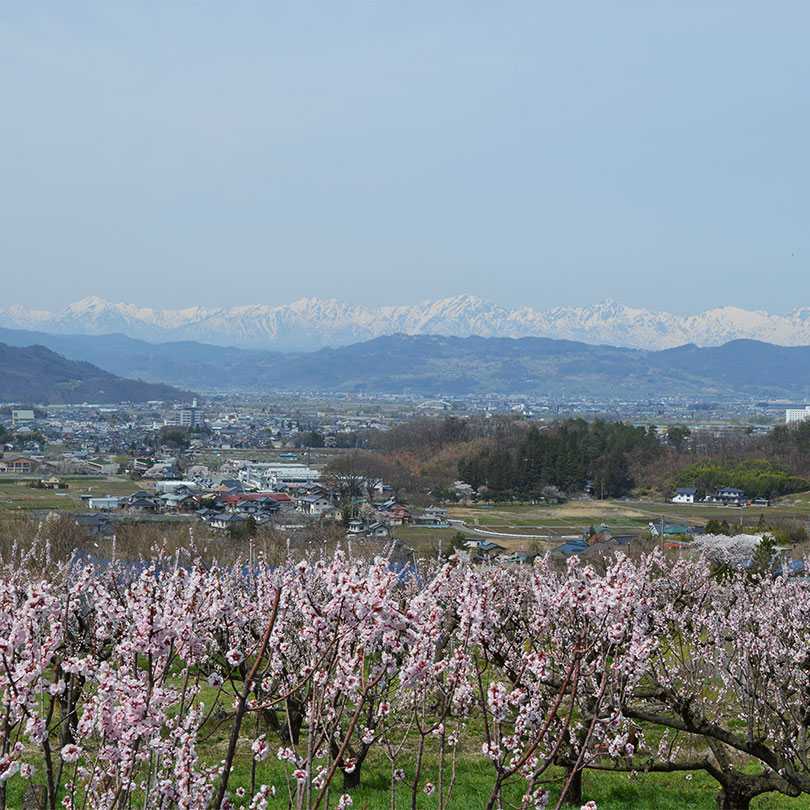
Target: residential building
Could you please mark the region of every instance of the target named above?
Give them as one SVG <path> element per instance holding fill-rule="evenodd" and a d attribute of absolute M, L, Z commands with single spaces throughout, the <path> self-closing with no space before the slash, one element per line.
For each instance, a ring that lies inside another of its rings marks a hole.
<path fill-rule="evenodd" d="M 505 556 L 502 556 L 502 559 L 507 562 L 521 564 L 531 564 L 538 555 L 538 553 L 525 550 L 516 550 Z"/>
<path fill-rule="evenodd" d="M 741 506 L 747 504 L 747 499 L 743 490 L 731 487 L 725 487 L 718 490 L 718 492 L 714 495 L 712 500 L 717 503 L 721 503 L 727 505 L 734 505 Z"/>
<path fill-rule="evenodd" d="M 211 518 L 207 524 L 213 529 L 222 530 L 227 530 L 243 526 L 247 519 L 245 516 L 235 513 L 224 513 Z"/>
<path fill-rule="evenodd" d="M 91 515 L 80 514 L 75 516 L 76 524 L 91 534 L 106 539 L 111 539 L 114 535 L 114 528 L 110 519 L 102 515 L 96 513 Z"/>
<path fill-rule="evenodd" d="M 697 491 L 695 488 L 689 488 L 680 487 L 676 489 L 675 495 L 672 499 L 672 503 L 694 503 Z"/>
<path fill-rule="evenodd" d="M 153 493 L 140 491 L 134 493 L 127 498 L 122 500 L 121 503 L 128 511 L 135 512 L 153 512 L 157 511 L 158 505 L 158 497 Z"/>
<path fill-rule="evenodd" d="M 316 516 L 320 516 L 323 512 L 332 507 L 331 501 L 322 495 L 313 494 L 301 496 L 296 499 L 299 510 L 307 514 Z"/>
<path fill-rule="evenodd" d="M 472 552 L 472 558 L 475 560 L 486 560 L 491 559 L 499 555 L 506 550 L 504 547 L 488 539 L 473 538 L 467 537 L 464 542 L 465 546 Z"/>
<path fill-rule="evenodd" d="M 34 459 L 22 457 L 5 460 L 0 458 L 0 472 L 17 473 L 29 473 L 37 463 Z"/>
<path fill-rule="evenodd" d="M 430 506 L 422 515 L 414 515 L 412 520 L 414 526 L 446 527 L 450 525 L 447 516 L 446 509 L 439 507 Z"/>
<path fill-rule="evenodd" d="M 587 541 L 581 540 L 570 540 L 553 549 L 551 553 L 559 553 L 564 555 L 579 554 L 587 550 L 588 546 Z"/>

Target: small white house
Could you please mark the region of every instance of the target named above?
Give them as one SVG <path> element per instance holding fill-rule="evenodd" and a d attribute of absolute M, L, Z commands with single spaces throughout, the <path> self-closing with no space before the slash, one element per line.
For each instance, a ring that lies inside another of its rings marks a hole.
<path fill-rule="evenodd" d="M 680 487 L 676 489 L 675 495 L 672 499 L 672 503 L 694 503 L 697 490 L 694 488 L 687 488 Z"/>
<path fill-rule="evenodd" d="M 307 514 L 318 516 L 322 515 L 326 510 L 330 509 L 332 505 L 329 499 L 321 495 L 305 495 L 296 499 L 299 510 Z"/>

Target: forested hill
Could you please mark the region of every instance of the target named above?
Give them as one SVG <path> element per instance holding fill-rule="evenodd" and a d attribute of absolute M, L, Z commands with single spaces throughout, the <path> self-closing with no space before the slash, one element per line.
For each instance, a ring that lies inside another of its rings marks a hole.
<path fill-rule="evenodd" d="M 662 351 L 646 351 L 547 338 L 466 338 L 399 334 L 341 347 L 296 354 L 250 351 L 191 342 L 153 344 L 116 335 L 98 336 L 70 336 L 0 330 L 0 340 L 19 346 L 40 343 L 69 358 L 89 362 L 116 375 L 166 383 L 184 388 L 250 391 L 296 390 L 395 393 L 431 396 L 489 393 L 549 396 L 557 398 L 614 396 L 637 399 L 659 396 L 751 396 L 801 400 L 810 398 L 810 346 L 784 347 L 751 340 L 736 340 L 719 347 L 701 348 L 691 344 Z"/>
<path fill-rule="evenodd" d="M 580 494 L 588 483 L 597 496 L 616 497 L 631 494 L 634 490 L 673 494 L 677 486 L 696 488 L 701 498 L 726 485 L 743 489 L 750 498 L 770 498 L 810 490 L 810 421 L 793 428 L 782 425 L 765 435 L 750 434 L 743 430 L 724 437 L 721 451 L 709 431 L 692 433 L 687 427 L 670 426 L 666 440 L 660 439 L 655 428 L 598 420 L 569 419 L 552 425 L 505 416 L 414 420 L 398 425 L 389 431 L 369 435 L 366 445 L 375 451 L 373 473 L 403 488 L 438 490 L 458 480 L 477 490 L 486 488 L 488 499 L 555 498 L 559 493 Z"/>
<path fill-rule="evenodd" d="M 536 338 L 523 339 L 394 335 L 335 349 L 325 349 L 311 354 L 275 356 L 261 363 L 250 362 L 255 379 L 302 389 L 353 391 L 408 392 L 428 395 L 486 393 L 507 393 L 553 396 L 619 396 L 637 399 L 652 396 L 697 396 L 754 395 L 764 397 L 810 398 L 810 347 L 784 347 L 743 339 L 715 348 L 685 346 L 670 350 L 651 352 L 607 346 L 594 346 L 573 341 Z"/>
<path fill-rule="evenodd" d="M 89 402 L 96 403 L 130 401 L 141 402 L 151 400 L 178 401 L 190 398 L 191 394 L 168 385 L 152 383 L 121 378 L 100 369 L 88 363 L 68 360 L 44 347 L 36 345 L 24 348 L 13 347 L 0 343 L 0 401 L 13 402 L 58 403 L 76 403 Z"/>

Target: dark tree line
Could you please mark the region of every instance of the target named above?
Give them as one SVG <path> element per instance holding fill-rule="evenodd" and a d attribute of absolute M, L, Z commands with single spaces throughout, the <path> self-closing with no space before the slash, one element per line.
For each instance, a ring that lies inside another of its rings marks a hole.
<path fill-rule="evenodd" d="M 522 437 L 496 437 L 493 446 L 458 462 L 459 477 L 476 488 L 483 485 L 496 493 L 527 495 L 540 492 L 543 486 L 552 485 L 569 492 L 582 490 L 587 480 L 593 482 L 595 494 L 614 497 L 626 494 L 635 486 L 631 471 L 631 458 L 642 455 L 655 455 L 660 449 L 660 443 L 653 429 L 600 420 L 591 423 L 576 418 L 541 430 L 534 426 Z"/>

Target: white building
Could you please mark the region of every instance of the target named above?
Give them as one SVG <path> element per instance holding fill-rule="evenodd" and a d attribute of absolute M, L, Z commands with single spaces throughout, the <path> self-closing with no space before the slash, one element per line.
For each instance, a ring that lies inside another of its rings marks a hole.
<path fill-rule="evenodd" d="M 785 420 L 787 424 L 801 422 L 810 419 L 810 406 L 806 406 L 802 409 L 786 409 L 786 413 Z"/>
<path fill-rule="evenodd" d="M 176 406 L 170 416 L 166 418 L 165 425 L 170 426 L 193 427 L 205 425 L 205 419 L 203 410 L 197 406 L 197 401 L 195 398 L 190 406 Z"/>
<path fill-rule="evenodd" d="M 321 475 L 319 471 L 300 464 L 266 463 L 247 462 L 240 470 L 238 476 L 240 481 L 249 486 L 264 490 L 273 490 L 286 486 L 304 485 L 317 483 Z"/>

